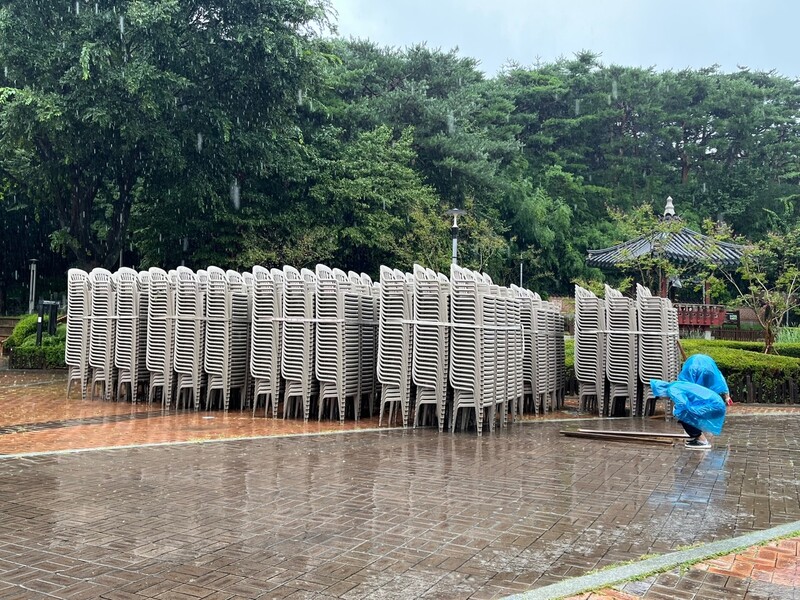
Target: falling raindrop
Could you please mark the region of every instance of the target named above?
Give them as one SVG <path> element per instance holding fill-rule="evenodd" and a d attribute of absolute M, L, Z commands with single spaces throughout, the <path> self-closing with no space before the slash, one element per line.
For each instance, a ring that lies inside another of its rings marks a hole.
<path fill-rule="evenodd" d="M 581 107 L 581 100 L 576 98 L 575 103 L 575 115 L 578 116 L 580 115 Z"/>
<path fill-rule="evenodd" d="M 75 5 L 75 11 L 76 15 L 79 15 L 80 13 L 80 0 L 76 0 Z"/>
<path fill-rule="evenodd" d="M 162 242 L 163 240 L 162 233 L 159 233 L 159 242 Z"/>
<path fill-rule="evenodd" d="M 616 80 L 612 80 L 612 91 L 611 93 L 614 100 L 617 100 L 618 96 L 618 84 Z"/>
<path fill-rule="evenodd" d="M 704 193 L 708 192 L 707 191 L 707 187 L 705 182 L 704 181 L 702 188 Z"/>
<path fill-rule="evenodd" d="M 198 133 L 197 136 L 197 151 L 201 153 L 203 146 L 203 137 L 202 133 Z"/>
<path fill-rule="evenodd" d="M 124 16 L 120 14 L 119 19 L 119 28 L 121 36 L 124 35 L 125 24 L 124 23 Z"/>
<path fill-rule="evenodd" d="M 455 131 L 455 121 L 453 111 L 448 111 L 447 120 L 447 128 L 448 134 L 452 135 Z"/>
<path fill-rule="evenodd" d="M 230 189 L 230 195 L 232 203 L 234 207 L 237 211 L 240 207 L 240 185 L 237 179 L 234 179 L 231 184 Z"/>
<path fill-rule="evenodd" d="M 7 78 L 8 76 L 8 67 L 6 66 L 4 66 L 4 77 Z"/>
<path fill-rule="evenodd" d="M 188 249 L 189 240 L 188 237 L 184 237 L 182 241 L 182 247 L 183 251 L 187 251 Z"/>
<path fill-rule="evenodd" d="M 97 3 L 95 3 L 95 14 L 98 14 L 99 12 L 99 4 Z"/>
<path fill-rule="evenodd" d="M 297 92 L 297 101 L 298 105 L 302 105 L 303 103 L 303 91 L 299 89 Z"/>

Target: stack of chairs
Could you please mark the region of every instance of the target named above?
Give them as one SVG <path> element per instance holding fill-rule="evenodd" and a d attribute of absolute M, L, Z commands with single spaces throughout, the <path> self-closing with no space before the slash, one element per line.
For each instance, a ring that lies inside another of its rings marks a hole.
<path fill-rule="evenodd" d="M 152 403 L 157 390 L 161 389 L 162 406 L 166 408 L 170 407 L 174 383 L 173 362 L 175 302 L 175 284 L 166 271 L 152 266 L 149 270 L 149 281 L 147 335 L 146 366 L 150 374 L 148 402 Z"/>
<path fill-rule="evenodd" d="M 234 389 L 239 391 L 240 406 L 244 407 L 247 401 L 250 298 L 250 290 L 244 277 L 235 271 L 227 271 L 211 266 L 208 270 L 208 289 L 206 295 L 206 327 L 204 364 L 208 378 L 206 396 L 206 407 L 212 406 L 216 398 L 220 398 L 222 410 L 228 410 Z"/>
<path fill-rule="evenodd" d="M 344 422 L 347 398 L 354 398 L 354 413 L 358 420 L 360 409 L 358 393 L 360 381 L 359 364 L 360 360 L 359 335 L 359 296 L 351 290 L 351 281 L 344 272 L 320 264 L 316 266 L 316 288 L 315 292 L 316 308 L 315 373 L 319 384 L 318 419 L 322 417 L 327 402 L 330 403 L 331 419 L 338 408 L 339 420 Z"/>
<path fill-rule="evenodd" d="M 110 272 L 101 268 L 95 268 L 90 272 L 92 313 L 90 325 L 89 340 L 89 358 L 88 363 L 92 370 L 91 397 L 96 398 L 100 388 L 99 397 L 105 400 L 109 400 L 113 397 L 115 390 L 115 378 L 114 357 L 116 322 L 116 283 L 114 275 Z"/>
<path fill-rule="evenodd" d="M 377 371 L 378 380 L 382 385 L 381 401 L 379 415 L 379 424 L 382 423 L 384 411 L 388 404 L 390 409 L 389 422 L 393 421 L 394 409 L 399 405 L 403 428 L 407 426 L 412 395 L 413 319 L 413 275 L 407 275 L 402 271 L 381 266 L 380 271 L 380 302 Z"/>
<path fill-rule="evenodd" d="M 653 414 L 656 402 L 649 384 L 651 379 L 659 379 L 669 381 L 675 380 L 679 372 L 680 364 L 679 352 L 677 347 L 678 331 L 677 312 L 668 298 L 653 296 L 649 289 L 637 283 L 636 303 L 639 335 L 638 371 L 643 391 L 641 416 Z M 666 417 L 671 416 L 671 402 L 667 400 L 665 410 Z"/>
<path fill-rule="evenodd" d="M 414 417 L 414 426 L 416 427 L 426 407 L 433 407 L 440 433 L 445 425 L 449 367 L 449 337 L 450 285 L 447 277 L 416 264 L 413 268 L 414 286 L 413 319 L 413 352 L 412 362 L 413 382 L 416 387 L 416 401 Z"/>
<path fill-rule="evenodd" d="M 88 359 L 89 347 L 90 317 L 92 313 L 92 295 L 89 274 L 79 269 L 68 269 L 67 332 L 65 350 L 65 363 L 68 367 L 68 373 L 67 396 L 69 397 L 72 385 L 77 380 L 80 385 L 82 400 L 87 400 L 89 382 L 89 363 Z"/>
<path fill-rule="evenodd" d="M 149 375 L 142 367 L 143 358 L 142 347 L 146 348 L 146 327 L 147 289 L 142 295 L 142 281 L 136 271 L 128 268 L 120 268 L 114 275 L 116 286 L 116 330 L 114 350 L 114 365 L 117 370 L 117 396 L 122 398 L 123 388 L 126 392 L 126 397 L 135 403 L 138 398 L 138 388 L 140 383 L 145 385 Z M 141 323 L 143 315 L 145 323 Z M 142 341 L 142 333 L 145 337 Z"/>
<path fill-rule="evenodd" d="M 283 332 L 281 354 L 281 372 L 285 382 L 284 405 L 283 415 L 285 419 L 293 410 L 295 417 L 302 406 L 303 418 L 307 421 L 310 415 L 312 397 L 318 393 L 318 383 L 314 375 L 315 353 L 315 300 L 316 274 L 306 269 L 299 271 L 289 266 L 284 266 Z"/>
<path fill-rule="evenodd" d="M 227 411 L 234 399 L 255 413 L 263 396 L 265 413 L 277 417 L 282 400 L 284 417 L 326 413 L 341 420 L 373 414 L 377 398 L 380 426 L 388 407 L 390 423 L 396 414 L 404 426 L 436 421 L 440 430 L 475 424 L 479 433 L 522 415 L 526 394 L 531 397 L 534 411 L 553 409 L 563 393 L 563 321 L 556 308 L 526 289 L 496 285 L 488 275 L 453 266 L 449 277 L 415 264 L 413 274 L 382 266 L 379 284 L 366 275 L 318 265 L 315 272 L 286 266 L 281 270 L 255 266 L 252 274 L 212 267 L 195 272 L 183 266 L 168 272 L 155 267 L 139 273 L 122 267 L 116 274 L 97 268 L 90 274 L 77 270 L 69 271 L 68 336 L 65 357 L 70 367 L 70 385 L 79 380 L 85 398 L 91 381 L 92 395 L 136 401 L 140 385 L 146 383 L 148 403 L 160 396 L 163 407 L 219 408 Z"/>
<path fill-rule="evenodd" d="M 590 291 L 575 285 L 575 372 L 579 385 L 579 393 L 580 411 L 588 410 L 591 398 L 596 402 L 597 410 L 600 415 L 606 415 L 605 372 L 605 308 L 603 300 Z"/>
<path fill-rule="evenodd" d="M 363 401 L 365 397 L 368 416 L 372 417 L 377 386 L 376 378 L 378 331 L 378 305 L 379 293 L 368 274 L 363 273 L 359 274 L 351 271 L 348 275 L 353 286 L 359 295 L 359 326 L 358 330 L 360 351 L 358 397 Z"/>
<path fill-rule="evenodd" d="M 173 361 L 173 367 L 177 377 L 177 406 L 185 405 L 190 407 L 189 394 L 191 394 L 191 405 L 196 409 L 200 409 L 201 393 L 205 383 L 204 359 L 205 345 L 204 333 L 205 327 L 206 296 L 205 289 L 207 281 L 201 284 L 200 276 L 187 268 L 182 266 L 177 268 L 175 331 Z"/>
<path fill-rule="evenodd" d="M 637 366 L 638 354 L 636 306 L 632 299 L 624 296 L 619 291 L 605 285 L 605 296 L 606 324 L 608 330 L 606 337 L 606 355 L 605 359 L 606 377 L 609 383 L 609 407 L 608 416 L 615 414 L 614 408 L 617 400 L 621 398 L 629 403 L 631 416 L 642 413 L 638 401 L 638 371 Z"/>
<path fill-rule="evenodd" d="M 253 408 L 254 414 L 261 396 L 265 396 L 265 417 L 272 405 L 272 417 L 277 419 L 281 385 L 280 366 L 283 299 L 283 272 L 276 269 L 269 270 L 260 266 L 253 266 L 254 283 L 253 290 L 250 359 L 250 373 L 254 383 L 254 401 Z"/>
<path fill-rule="evenodd" d="M 452 264 L 450 277 L 451 287 L 451 330 L 450 383 L 453 389 L 453 408 L 451 414 L 451 431 L 455 431 L 460 409 L 464 411 L 462 415 L 462 429 L 466 428 L 470 410 L 474 411 L 474 416 L 478 434 L 482 434 L 485 409 L 494 406 L 493 390 L 494 386 L 494 374 L 490 371 L 491 365 L 487 364 L 487 354 L 484 350 L 484 345 L 490 342 L 483 327 L 485 323 L 484 311 L 487 307 L 484 299 L 489 293 L 489 284 L 479 274 Z M 493 420 L 489 424 L 493 428 Z"/>
<path fill-rule="evenodd" d="M 534 309 L 541 301 L 535 293 L 512 284 L 511 289 L 519 298 L 520 308 L 520 320 L 522 325 L 524 350 L 522 356 L 523 398 L 519 412 L 521 416 L 527 409 L 532 410 L 534 415 L 538 414 L 540 395 L 538 391 L 537 373 L 538 367 L 538 357 L 536 351 L 536 341 L 534 329 Z"/>

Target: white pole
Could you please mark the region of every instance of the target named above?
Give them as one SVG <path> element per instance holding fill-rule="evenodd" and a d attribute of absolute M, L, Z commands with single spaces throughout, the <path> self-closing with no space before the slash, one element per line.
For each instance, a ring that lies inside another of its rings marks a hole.
<path fill-rule="evenodd" d="M 452 237 L 452 264 L 457 266 L 457 242 L 458 234 L 457 215 L 453 214 L 453 224 L 451 229 Z"/>
<path fill-rule="evenodd" d="M 36 275 L 37 266 L 35 260 L 30 261 L 30 274 L 29 297 L 29 314 L 34 313 L 35 299 Z"/>

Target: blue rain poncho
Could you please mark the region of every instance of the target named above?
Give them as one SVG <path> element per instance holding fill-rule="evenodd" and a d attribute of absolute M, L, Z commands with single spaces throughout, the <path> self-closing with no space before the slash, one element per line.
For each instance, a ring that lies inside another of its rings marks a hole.
<path fill-rule="evenodd" d="M 688 358 L 685 362 L 678 377 L 678 381 L 691 382 L 709 389 L 720 395 L 729 394 L 729 389 L 725 379 L 714 361 L 710 356 L 703 354 L 695 354 Z"/>
<path fill-rule="evenodd" d="M 718 436 L 721 432 L 726 414 L 726 404 L 720 394 L 729 394 L 727 383 L 713 360 L 705 355 L 698 354 L 687 359 L 676 382 L 668 382 L 654 379 L 649 382 L 655 397 L 668 397 L 674 402 L 673 414 L 677 420 Z"/>

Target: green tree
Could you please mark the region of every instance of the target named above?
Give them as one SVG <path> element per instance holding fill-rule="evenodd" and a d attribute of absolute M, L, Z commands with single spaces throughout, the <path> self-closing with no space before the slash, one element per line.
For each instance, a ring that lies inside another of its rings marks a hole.
<path fill-rule="evenodd" d="M 749 247 L 738 269 L 734 270 L 714 268 L 709 269 L 714 274 L 718 274 L 737 290 L 739 303 L 754 310 L 765 333 L 765 354 L 777 354 L 774 345 L 779 330 L 788 314 L 800 307 L 800 227 L 798 225 L 771 232 L 766 237 Z"/>
<path fill-rule="evenodd" d="M 182 230 L 185 217 L 202 211 L 217 212 L 229 208 L 219 200 L 228 196 L 229 187 L 244 186 L 256 176 L 281 138 L 291 134 L 298 95 L 312 80 L 318 58 L 313 45 L 315 26 L 325 23 L 325 5 L 316 0 L 217 0 L 211 5 L 201 0 L 106 0 L 100 3 L 10 0 L 0 8 L 0 64 L 4 65 L 0 102 L 0 163 L 16 190 L 40 205 L 54 206 L 59 228 L 51 234 L 53 249 L 69 254 L 78 265 L 112 265 L 131 243 L 130 223 L 135 204 L 144 207 L 139 214 L 157 209 L 162 219 L 139 223 L 140 231 L 158 225 L 162 242 L 175 242 L 187 236 Z"/>

